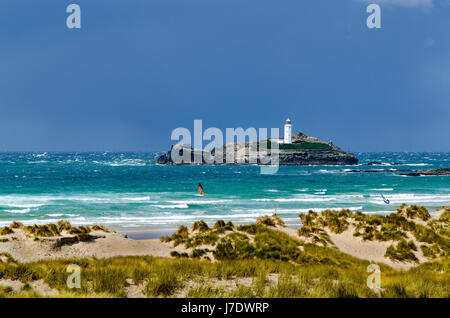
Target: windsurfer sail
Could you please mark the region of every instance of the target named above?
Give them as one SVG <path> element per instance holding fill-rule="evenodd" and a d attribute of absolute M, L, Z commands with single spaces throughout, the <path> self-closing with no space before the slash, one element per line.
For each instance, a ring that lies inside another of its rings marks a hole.
<path fill-rule="evenodd" d="M 382 199 L 383 199 L 384 203 L 389 204 L 390 204 L 390 201 L 383 196 L 385 195 L 381 195 Z"/>
<path fill-rule="evenodd" d="M 277 211 L 279 206 L 279 204 L 278 202 L 274 212 L 273 216 L 276 216 L 277 215 Z"/>
<path fill-rule="evenodd" d="M 202 186 L 201 183 L 198 183 L 198 191 L 200 194 L 200 195 L 204 196 L 205 194 Z"/>

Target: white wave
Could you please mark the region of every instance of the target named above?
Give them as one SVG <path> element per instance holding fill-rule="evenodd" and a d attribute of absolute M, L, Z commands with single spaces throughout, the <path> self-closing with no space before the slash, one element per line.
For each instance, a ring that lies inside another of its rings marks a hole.
<path fill-rule="evenodd" d="M 120 198 L 121 200 L 134 201 L 150 201 L 150 196 L 145 196 L 143 197 L 126 197 Z M 154 203 L 156 203 L 155 201 Z"/>
<path fill-rule="evenodd" d="M 409 204 L 422 204 L 424 205 L 429 204 L 433 205 L 437 204 L 442 205 L 446 204 L 450 204 L 450 194 L 417 194 L 404 193 L 402 194 L 393 194 L 386 197 L 390 202 L 392 204 L 400 204 L 404 203 Z M 369 202 L 375 204 L 381 204 L 381 205 L 385 204 L 380 196 L 376 195 L 370 195 Z"/>
<path fill-rule="evenodd" d="M 7 206 L 21 208 L 34 208 L 43 206 L 46 204 L 17 204 L 11 203 L 13 204 L 4 204 Z M 1 206 L 1 202 L 0 204 Z"/>
<path fill-rule="evenodd" d="M 23 214 L 28 213 L 32 210 L 29 208 L 25 208 L 27 209 L 19 209 L 5 210 L 5 212 L 17 214 Z"/>
<path fill-rule="evenodd" d="M 392 191 L 395 189 L 391 188 L 381 188 L 377 189 L 368 189 L 371 191 Z"/>
<path fill-rule="evenodd" d="M 316 172 L 323 173 L 341 173 L 341 171 L 339 170 L 331 170 L 321 169 Z"/>
<path fill-rule="evenodd" d="M 158 201 L 151 201 L 149 196 L 122 196 L 125 194 L 105 193 L 101 193 L 97 195 L 70 195 L 62 196 L 54 195 L 56 196 L 22 195 L 8 195 L 0 196 L 0 206 L 23 208 L 27 207 L 30 208 L 35 208 L 51 204 L 65 204 L 61 201 L 79 201 L 89 203 L 103 203 L 120 204 L 128 201 L 131 202 L 158 203 Z"/>
<path fill-rule="evenodd" d="M 125 166 L 144 166 L 147 164 L 141 159 L 120 159 L 122 160 L 108 161 L 93 161 L 93 163 L 102 165 L 114 167 Z"/>
<path fill-rule="evenodd" d="M 332 201 L 338 199 L 334 197 L 327 198 L 329 197 L 324 197 L 326 198 L 276 198 L 270 199 L 272 198 L 251 199 L 254 201 L 269 202 L 273 201 L 278 202 L 313 202 Z"/>
<path fill-rule="evenodd" d="M 59 217 L 63 216 L 74 217 L 81 216 L 78 214 L 69 214 L 58 213 L 54 214 L 47 214 L 47 216 L 54 217 Z"/>
<path fill-rule="evenodd" d="M 169 200 L 168 203 L 179 204 L 191 204 L 195 205 L 210 204 L 215 204 L 228 202 L 231 200 Z"/>
<path fill-rule="evenodd" d="M 267 189 L 263 191 L 270 192 L 279 192 L 279 190 L 273 189 Z"/>
<path fill-rule="evenodd" d="M 174 205 L 154 205 L 155 207 L 165 209 L 185 209 L 189 208 L 188 204 L 176 204 Z"/>

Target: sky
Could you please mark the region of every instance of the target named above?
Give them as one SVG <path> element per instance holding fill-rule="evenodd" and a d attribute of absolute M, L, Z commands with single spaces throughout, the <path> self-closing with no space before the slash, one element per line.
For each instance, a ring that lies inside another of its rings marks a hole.
<path fill-rule="evenodd" d="M 450 0 L 319 0 L 72 0 L 1 0 L 0 5 L 0 151 L 165 151 L 174 143 L 170 138 L 172 130 L 178 127 L 192 128 L 194 119 L 203 119 L 203 127 L 234 128 L 281 128 L 287 117 L 291 118 L 294 132 L 300 131 L 327 141 L 331 140 L 345 150 L 358 152 L 373 151 L 450 151 Z M 380 3 L 382 29 L 369 29 L 366 25 L 368 3 Z M 66 7 L 73 2 L 81 7 L 81 29 L 68 29 Z"/>

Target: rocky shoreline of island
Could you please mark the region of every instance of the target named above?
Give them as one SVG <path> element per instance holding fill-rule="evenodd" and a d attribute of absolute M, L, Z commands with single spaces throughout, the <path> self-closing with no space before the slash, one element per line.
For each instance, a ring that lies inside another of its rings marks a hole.
<path fill-rule="evenodd" d="M 298 134 L 294 135 L 291 143 L 287 144 L 281 139 L 270 138 L 266 140 L 246 142 L 239 142 L 228 144 L 208 150 L 200 149 L 195 149 L 189 144 L 181 144 L 173 145 L 170 150 L 163 154 L 156 160 L 156 164 L 163 165 L 250 165 L 254 164 L 261 165 L 343 165 L 358 165 L 358 159 L 353 153 L 347 152 L 336 146 L 331 141 L 327 142 L 322 141 L 316 138 L 310 137 L 300 131 Z"/>

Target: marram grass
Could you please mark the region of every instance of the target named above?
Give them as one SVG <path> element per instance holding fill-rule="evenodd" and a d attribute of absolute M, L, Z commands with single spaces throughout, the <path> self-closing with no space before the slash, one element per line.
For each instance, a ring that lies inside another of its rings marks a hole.
<path fill-rule="evenodd" d="M 449 258 L 444 258 L 430 263 L 426 263 L 407 271 L 397 271 L 381 264 L 381 290 L 375 291 L 367 287 L 366 282 L 368 276 L 367 269 L 368 262 L 351 259 L 340 259 L 341 264 L 312 264 L 308 262 L 300 265 L 276 260 L 239 260 L 215 262 L 193 259 L 171 259 L 140 256 L 141 257 L 120 257 L 108 259 L 81 259 L 51 260 L 25 264 L 19 264 L 12 262 L 0 263 L 0 279 L 20 280 L 24 283 L 42 279 L 59 292 L 60 297 L 126 297 L 127 279 L 131 278 L 135 284 L 143 286 L 143 293 L 148 297 L 173 297 L 181 295 L 185 297 L 331 297 L 450 297 Z M 81 268 L 81 289 L 69 289 L 65 283 L 69 274 L 66 271 L 69 264 L 78 264 Z M 0 297 L 40 297 L 38 293 L 25 290 L 15 293 L 6 288 L 0 288 Z M 218 282 L 235 281 L 235 288 L 226 288 Z M 329 255 L 330 260 L 343 255 Z M 277 277 L 276 281 L 271 283 L 269 277 Z M 328 253 L 327 248 L 316 253 Z M 239 283 L 247 280 L 247 284 Z"/>

